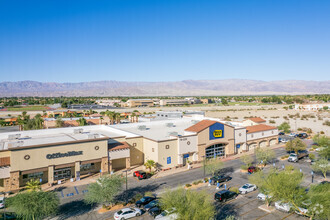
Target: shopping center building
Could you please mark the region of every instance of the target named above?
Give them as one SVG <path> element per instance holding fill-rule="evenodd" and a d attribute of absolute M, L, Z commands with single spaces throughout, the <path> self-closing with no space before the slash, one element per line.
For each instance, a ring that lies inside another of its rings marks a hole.
<path fill-rule="evenodd" d="M 189 162 L 193 163 L 208 158 L 218 157 L 222 158 L 252 150 L 257 147 L 266 147 L 278 143 L 278 132 L 276 127 L 261 124 L 245 127 L 239 122 L 227 122 L 199 115 L 172 119 L 114 125 L 95 125 L 79 127 L 36 130 L 32 131 L 10 132 L 0 134 L 0 187 L 4 190 L 16 190 L 23 186 L 31 179 L 38 179 L 43 183 L 57 183 L 64 180 L 79 181 L 82 176 L 97 173 L 104 174 L 141 165 L 148 160 L 155 160 L 159 169 L 166 169 L 184 166 Z"/>

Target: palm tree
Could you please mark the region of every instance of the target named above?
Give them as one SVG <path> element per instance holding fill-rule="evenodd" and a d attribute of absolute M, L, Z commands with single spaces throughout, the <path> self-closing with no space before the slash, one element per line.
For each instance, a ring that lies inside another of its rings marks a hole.
<path fill-rule="evenodd" d="M 116 124 L 119 124 L 120 122 L 120 118 L 121 120 L 120 116 L 121 118 L 120 113 L 114 112 L 114 119 L 116 122 Z"/>
<path fill-rule="evenodd" d="M 78 122 L 79 126 L 83 126 L 87 125 L 87 122 L 85 118 L 82 117 L 77 120 L 76 121 Z"/>
<path fill-rule="evenodd" d="M 64 122 L 61 118 L 57 118 L 59 119 L 56 119 L 56 127 L 59 128 L 64 126 Z"/>
<path fill-rule="evenodd" d="M 41 190 L 41 188 L 39 180 L 35 179 L 33 179 L 29 180 L 26 184 L 26 189 L 29 191 L 36 191 Z"/>
<path fill-rule="evenodd" d="M 110 120 L 110 124 L 114 124 L 115 116 L 115 114 L 114 116 L 115 112 L 109 111 L 106 112 L 106 113 Z"/>
<path fill-rule="evenodd" d="M 34 129 L 42 129 L 43 127 L 43 123 L 44 121 L 41 115 L 42 114 L 38 114 L 34 117 L 35 125 Z"/>
<path fill-rule="evenodd" d="M 156 168 L 156 164 L 154 160 L 147 160 L 145 164 L 144 165 L 146 168 L 147 170 L 148 168 L 150 173 L 152 168 Z"/>

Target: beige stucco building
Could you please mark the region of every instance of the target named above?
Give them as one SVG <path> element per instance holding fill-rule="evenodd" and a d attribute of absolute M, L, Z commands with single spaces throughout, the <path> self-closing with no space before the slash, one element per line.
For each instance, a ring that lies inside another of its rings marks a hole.
<path fill-rule="evenodd" d="M 112 125 L 95 125 L 71 128 L 62 128 L 15 132 L 0 133 L 0 187 L 4 190 L 17 190 L 22 187 L 31 179 L 38 179 L 44 183 L 55 184 L 59 181 L 79 181 L 82 177 L 95 173 L 105 174 L 122 169 L 126 169 L 143 164 L 148 160 L 155 160 L 159 169 L 167 169 L 184 166 L 189 162 L 198 162 L 205 158 L 224 157 L 252 150 L 256 147 L 266 147 L 277 143 L 277 128 L 262 124 L 245 127 L 238 123 L 225 122 L 218 119 L 206 118 L 202 116 L 194 117 L 190 116 L 176 119 L 160 120 L 147 122 Z"/>

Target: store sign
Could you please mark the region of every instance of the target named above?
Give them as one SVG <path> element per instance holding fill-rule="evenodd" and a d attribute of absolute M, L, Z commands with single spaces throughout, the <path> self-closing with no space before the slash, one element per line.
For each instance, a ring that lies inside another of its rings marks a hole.
<path fill-rule="evenodd" d="M 216 123 L 212 125 L 209 128 L 209 139 L 211 140 L 215 139 L 224 138 L 224 125 L 220 123 Z"/>
<path fill-rule="evenodd" d="M 83 151 L 70 151 L 66 153 L 59 153 L 47 154 L 46 157 L 48 159 L 53 159 L 65 157 L 77 156 L 78 155 L 83 155 Z"/>
<path fill-rule="evenodd" d="M 171 164 L 171 157 L 167 157 L 167 164 Z"/>
<path fill-rule="evenodd" d="M 185 154 L 184 153 L 183 158 L 189 158 L 189 154 Z"/>

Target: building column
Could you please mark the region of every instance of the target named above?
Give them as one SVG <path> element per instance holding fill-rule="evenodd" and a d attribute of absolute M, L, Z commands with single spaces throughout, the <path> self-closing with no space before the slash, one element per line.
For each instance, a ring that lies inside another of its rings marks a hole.
<path fill-rule="evenodd" d="M 81 178 L 80 177 L 80 168 L 81 162 L 80 161 L 76 161 L 75 164 L 75 171 L 74 176 L 77 181 L 77 177 Z M 77 176 L 77 172 L 79 172 L 79 173 Z"/>
<path fill-rule="evenodd" d="M 8 191 L 19 190 L 19 171 L 15 171 L 17 172 L 12 172 L 10 173 L 10 177 L 4 180 L 4 185 L 5 191 Z"/>
<path fill-rule="evenodd" d="M 101 174 L 104 175 L 109 173 L 109 161 L 108 157 L 103 157 L 101 161 Z"/>
<path fill-rule="evenodd" d="M 49 166 L 48 169 L 48 181 L 49 185 L 52 185 L 54 181 L 54 166 Z"/>
<path fill-rule="evenodd" d="M 128 156 L 126 159 L 126 169 L 130 169 L 130 158 Z"/>

